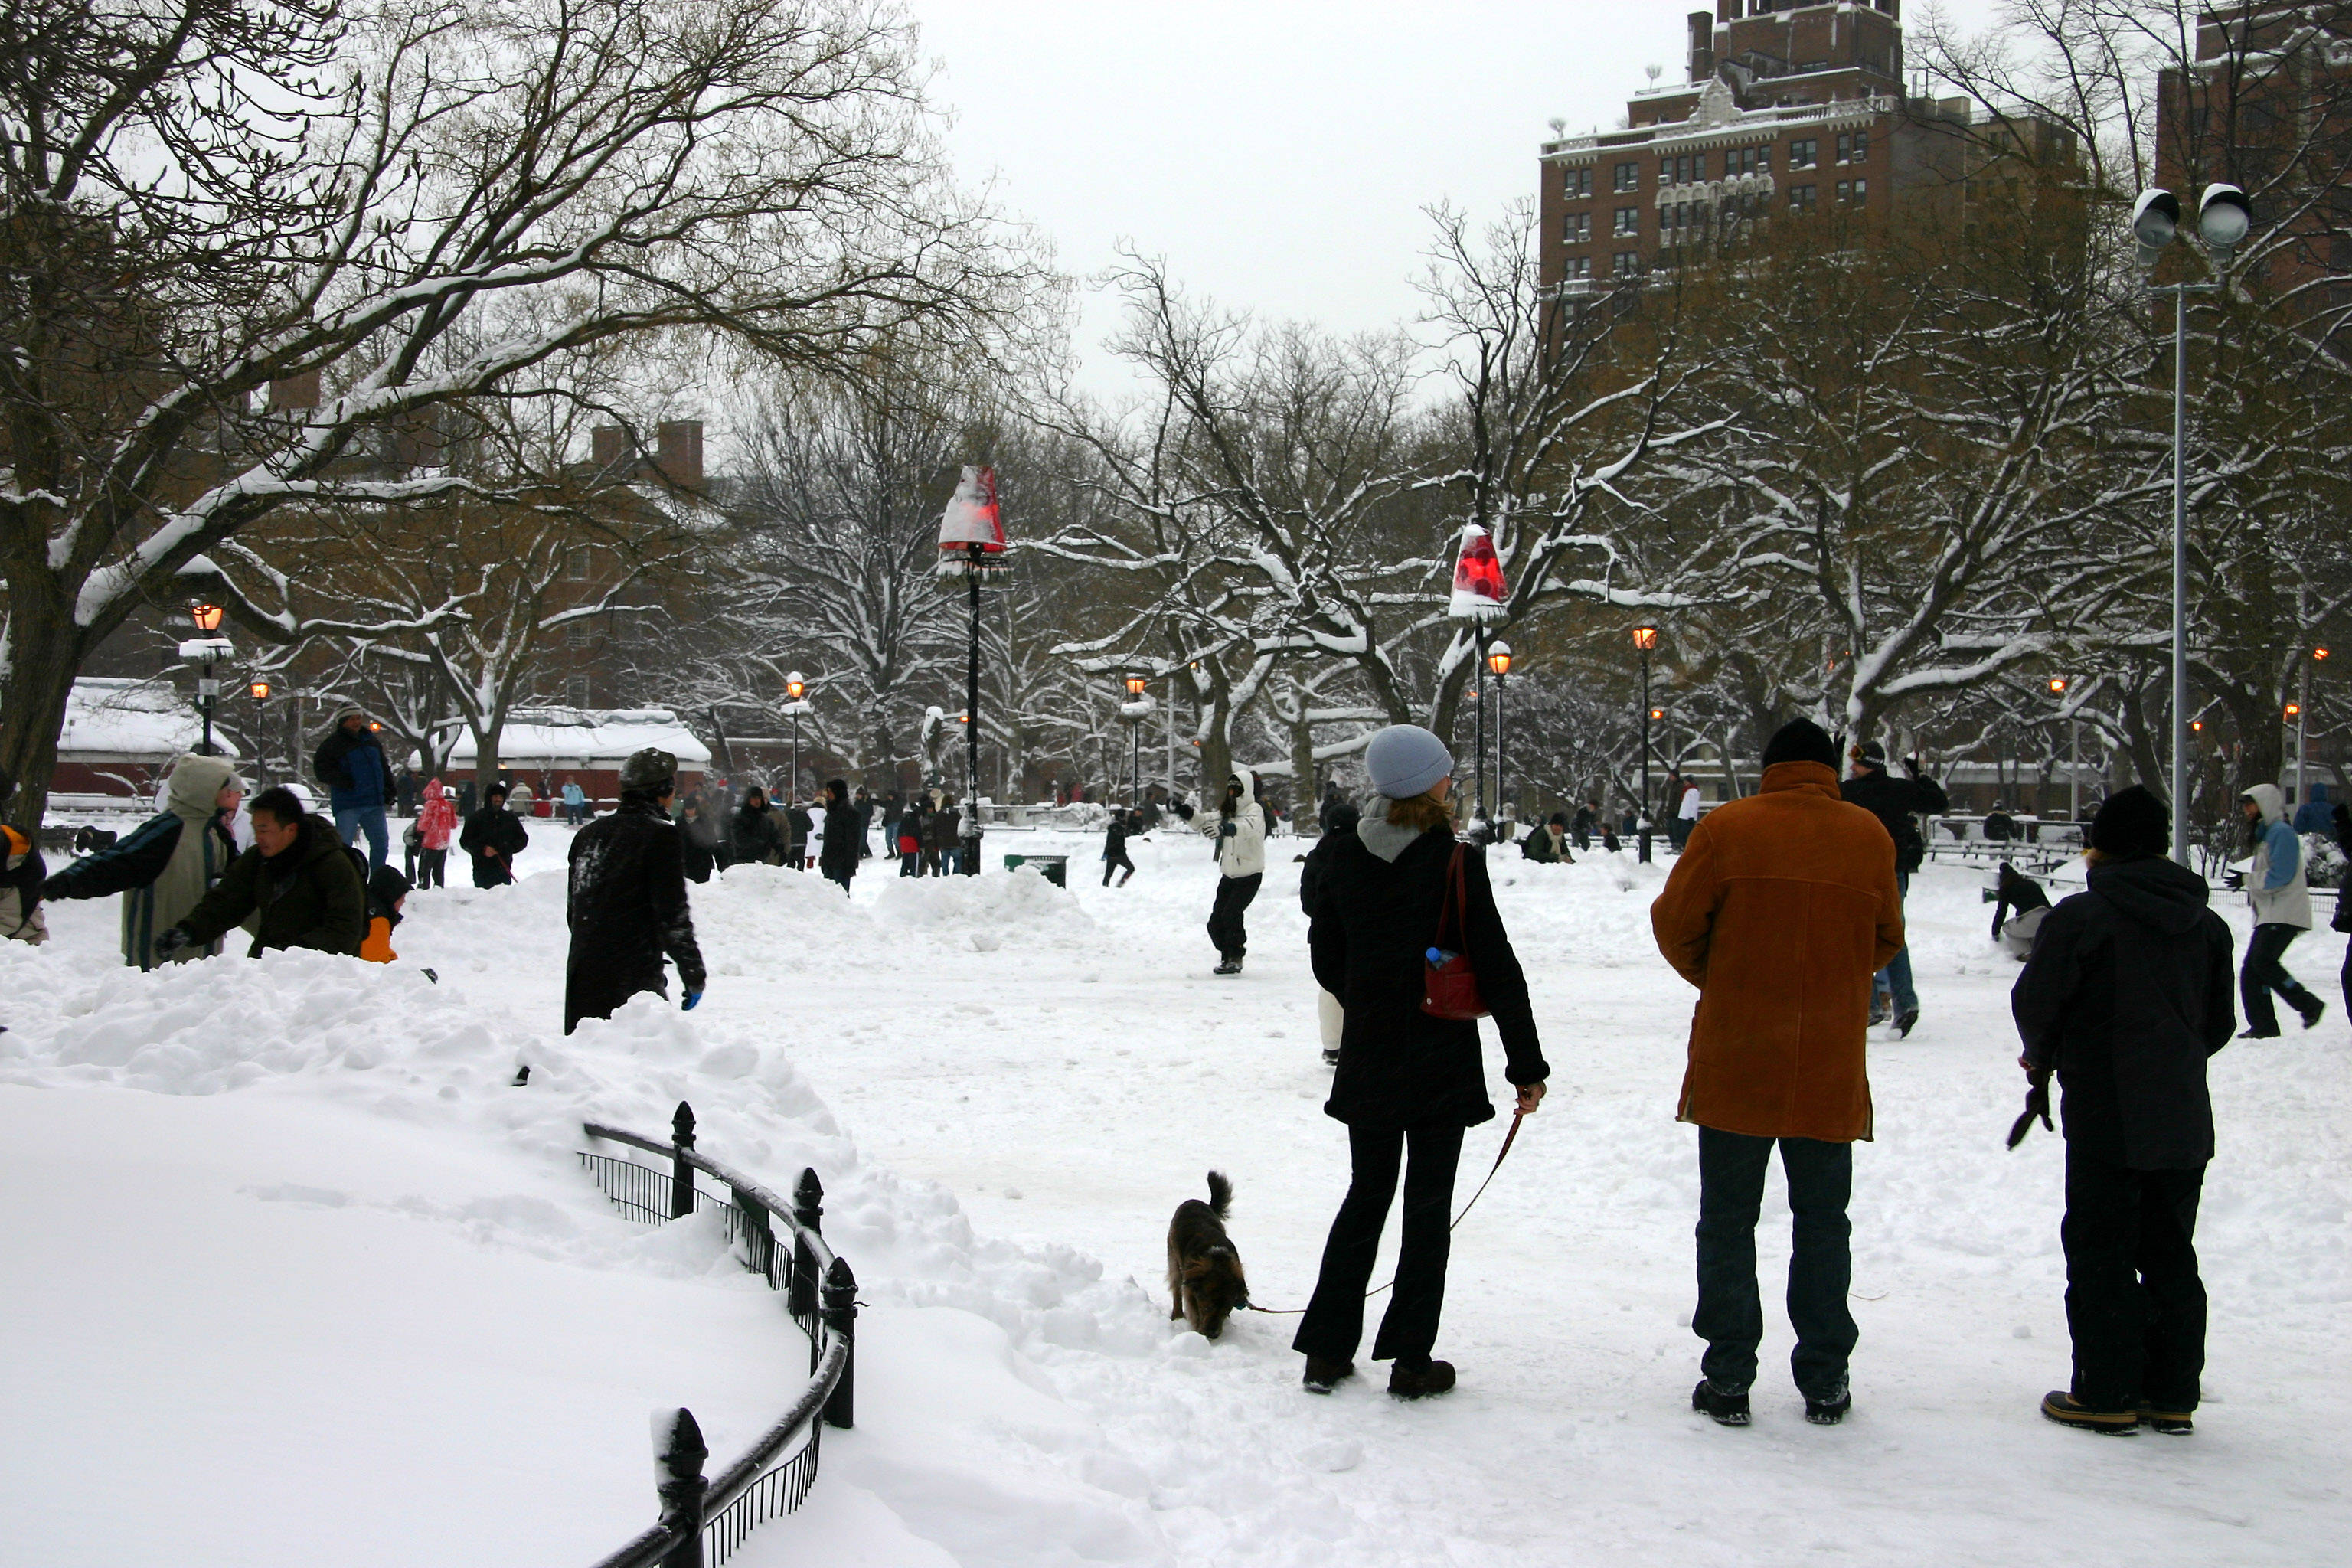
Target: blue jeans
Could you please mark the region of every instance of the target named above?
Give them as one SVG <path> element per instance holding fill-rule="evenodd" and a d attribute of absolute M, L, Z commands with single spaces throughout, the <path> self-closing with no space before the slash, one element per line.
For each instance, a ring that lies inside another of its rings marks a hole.
<path fill-rule="evenodd" d="M 333 812 L 337 834 L 347 846 L 355 846 L 360 832 L 364 832 L 369 845 L 368 861 L 370 874 L 385 864 L 388 851 L 388 832 L 384 808 L 379 805 L 372 806 L 337 807 Z"/>
<path fill-rule="evenodd" d="M 1907 943 L 1885 968 L 1874 976 L 1874 989 L 1880 993 L 1892 993 L 1895 1013 L 1900 1014 L 1918 1011 L 1918 1005 Z M 1898 893 L 1907 898 L 1909 873 L 1897 870 Z"/>
<path fill-rule="evenodd" d="M 1792 1247 L 1787 1283 L 1787 1311 L 1797 1338 L 1790 1362 L 1797 1387 L 1810 1396 L 1831 1400 L 1843 1388 L 1858 1331 L 1846 1304 L 1851 1275 L 1849 1205 L 1852 1179 L 1852 1145 L 1797 1138 L 1772 1139 L 1699 1128 L 1700 1214 L 1696 1232 L 1698 1296 L 1692 1330 L 1707 1342 L 1701 1371 L 1719 1390 L 1745 1394 L 1754 1381 L 1764 1325 L 1756 1270 L 1755 1229 L 1759 1217 L 1767 1166 L 1776 1141 L 1780 1151 L 1792 1216 Z"/>

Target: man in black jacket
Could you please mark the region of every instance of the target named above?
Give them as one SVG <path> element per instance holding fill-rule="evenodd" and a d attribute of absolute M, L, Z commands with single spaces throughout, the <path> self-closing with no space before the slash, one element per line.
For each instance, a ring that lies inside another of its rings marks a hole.
<path fill-rule="evenodd" d="M 157 937 L 153 951 L 165 961 L 188 947 L 207 947 L 249 918 L 255 920 L 248 957 L 271 950 L 299 948 L 358 956 L 367 931 L 366 898 L 360 864 L 327 820 L 306 812 L 291 792 L 279 785 L 256 795 L 247 811 L 257 845 L 240 856 L 185 916 Z"/>
<path fill-rule="evenodd" d="M 460 846 L 472 858 L 473 881 L 477 889 L 488 889 L 513 882 L 512 858 L 528 847 L 529 836 L 519 817 L 506 808 L 508 791 L 504 783 L 493 783 L 484 794 L 484 805 L 467 818 L 460 836 Z"/>
<path fill-rule="evenodd" d="M 2235 1025 L 2231 934 L 2209 907 L 2204 880 L 2168 859 L 2168 808 L 2157 796 L 2136 785 L 2108 799 L 2092 824 L 2087 890 L 2059 902 L 2042 921 L 2031 958 L 2012 990 L 2012 1010 L 2024 1047 L 2021 1065 L 2042 1093 L 2053 1069 L 2060 1082 L 2067 1158 L 2062 1239 L 2069 1270 L 2066 1305 L 2074 1353 L 2072 1387 L 2045 1395 L 2042 1413 L 2066 1426 L 2129 1432 L 2144 1419 L 2161 1432 L 2188 1433 L 2198 1401 L 2208 1308 L 2192 1241 L 2202 1176 L 2215 1145 L 2206 1060 L 2230 1040 Z"/>
<path fill-rule="evenodd" d="M 1924 862 L 1925 847 L 1916 820 L 1916 813 L 1939 814 L 1948 810 L 1949 801 L 1941 787 L 1931 779 L 1920 777 L 1916 758 L 1904 759 L 1908 778 L 1895 778 L 1886 771 L 1886 753 L 1882 744 L 1873 740 L 1852 749 L 1853 774 L 1840 784 L 1841 798 L 1871 812 L 1885 826 L 1895 844 L 1898 889 L 1906 895 L 1909 878 Z M 1906 1037 L 1918 1020 L 1919 1009 L 1907 946 L 1874 977 L 1872 1022 L 1882 1022 L 1891 1009 L 1897 1034 Z"/>
<path fill-rule="evenodd" d="M 685 1011 L 697 1006 L 706 984 L 706 972 L 693 929 L 684 874 L 684 850 L 667 810 L 675 790 L 676 758 L 650 747 L 626 758 L 620 773 L 620 802 L 614 813 L 593 822 L 575 836 L 569 853 L 567 921 L 572 934 L 567 966 L 564 1033 L 570 1035 L 583 1017 L 607 1017 L 631 996 L 646 991 L 667 997 L 664 955 L 678 969 Z"/>

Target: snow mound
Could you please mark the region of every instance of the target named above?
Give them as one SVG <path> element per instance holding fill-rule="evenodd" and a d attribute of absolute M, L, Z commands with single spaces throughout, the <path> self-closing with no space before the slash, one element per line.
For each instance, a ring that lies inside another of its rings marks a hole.
<path fill-rule="evenodd" d="M 1098 929 L 1069 889 L 1053 885 L 1040 874 L 1017 872 L 1008 875 L 895 879 L 887 883 L 874 905 L 875 916 L 889 926 L 929 930 L 942 935 L 973 938 L 981 951 L 993 951 L 997 940 L 1009 935 L 1066 939 L 1092 934 Z"/>

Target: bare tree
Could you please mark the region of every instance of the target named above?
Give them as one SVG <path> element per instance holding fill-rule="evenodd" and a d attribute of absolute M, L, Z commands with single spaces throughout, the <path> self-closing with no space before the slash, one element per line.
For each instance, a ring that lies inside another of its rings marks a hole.
<path fill-rule="evenodd" d="M 9 296 L 0 363 L 0 556 L 9 619 L 0 677 L 0 761 L 23 782 L 18 816 L 40 813 L 68 688 L 89 653 L 140 601 L 170 596 L 174 573 L 273 511 L 292 504 L 404 505 L 437 498 L 500 499 L 479 477 L 447 468 L 387 476 L 348 461 L 370 438 L 483 394 L 530 395 L 555 355 L 632 333 L 698 332 L 811 373 L 848 373 L 885 337 L 954 330 L 1018 306 L 1034 270 L 1001 247 L 1002 233 L 948 185 L 929 135 L 910 26 L 871 0 L 522 0 L 490 7 L 445 0 L 188 0 L 130 6 L 84 2 L 0 10 L 1 275 Z M 289 637 L 310 628 L 232 597 L 231 607 L 256 635 Z"/>

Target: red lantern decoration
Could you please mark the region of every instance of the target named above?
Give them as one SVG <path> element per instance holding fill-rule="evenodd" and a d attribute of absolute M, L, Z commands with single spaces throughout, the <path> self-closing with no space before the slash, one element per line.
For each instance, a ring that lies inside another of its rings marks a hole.
<path fill-rule="evenodd" d="M 1504 574 L 1487 530 L 1473 522 L 1465 526 L 1454 574 L 1449 616 L 1454 618 L 1486 621 L 1500 619 L 1507 614 Z"/>

